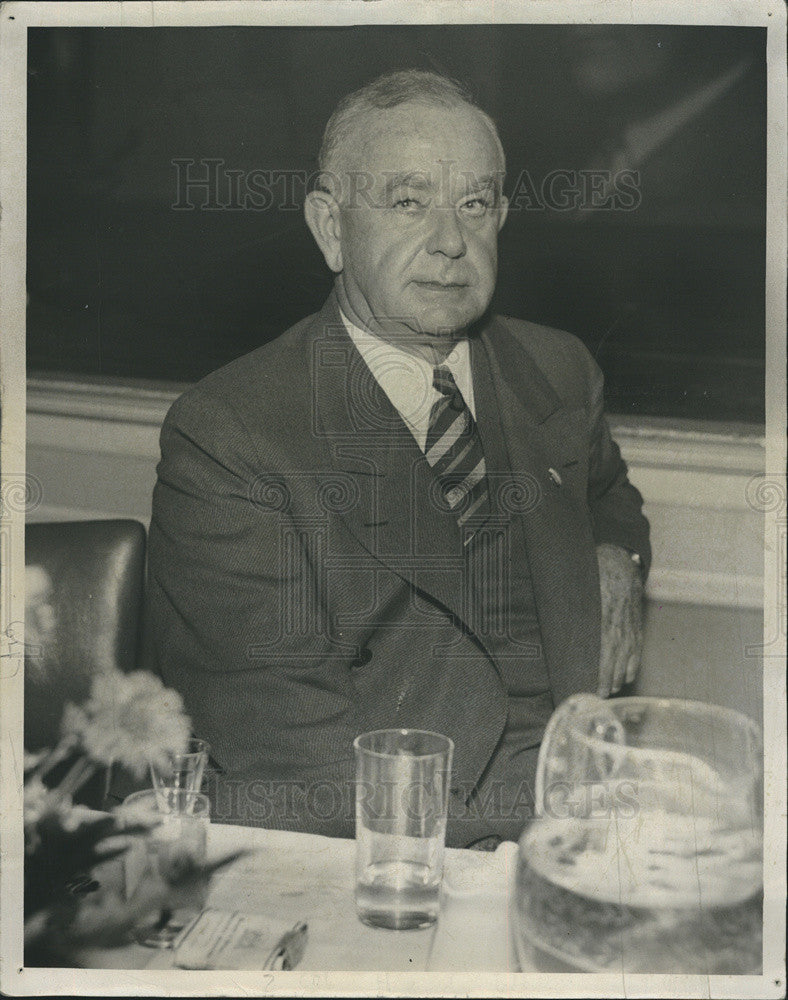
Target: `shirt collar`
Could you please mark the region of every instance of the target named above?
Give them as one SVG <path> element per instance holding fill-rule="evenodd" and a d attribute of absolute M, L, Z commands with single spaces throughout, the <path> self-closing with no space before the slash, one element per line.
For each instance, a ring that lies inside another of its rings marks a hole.
<path fill-rule="evenodd" d="M 425 359 L 410 353 L 353 324 L 340 309 L 342 320 L 352 340 L 375 379 L 412 432 L 422 451 L 425 444 L 432 405 L 440 395 L 433 387 L 433 366 Z M 475 418 L 469 344 L 466 338 L 456 343 L 444 362 L 450 370 L 463 397 Z"/>

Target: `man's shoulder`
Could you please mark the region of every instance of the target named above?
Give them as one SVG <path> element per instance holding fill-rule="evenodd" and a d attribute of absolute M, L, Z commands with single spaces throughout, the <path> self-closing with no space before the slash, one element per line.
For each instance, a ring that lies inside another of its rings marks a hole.
<path fill-rule="evenodd" d="M 322 313 L 316 313 L 303 319 L 271 341 L 232 361 L 201 379 L 180 396 L 171 410 L 172 415 L 194 409 L 208 408 L 212 410 L 222 409 L 239 413 L 251 408 L 262 419 L 268 411 L 279 414 L 309 393 L 309 378 L 311 351 Z"/>
<path fill-rule="evenodd" d="M 267 343 L 232 361 L 201 379 L 193 388 L 209 394 L 243 391 L 248 387 L 256 390 L 267 385 L 281 385 L 281 379 L 295 376 L 309 358 L 308 341 L 319 314 L 313 314 L 300 321 Z"/>
<path fill-rule="evenodd" d="M 587 348 L 580 338 L 573 334 L 563 330 L 516 318 L 496 314 L 494 318 L 495 323 L 509 334 L 521 349 L 525 351 L 547 376 L 565 374 L 568 368 L 586 374 L 595 365 Z"/>
<path fill-rule="evenodd" d="M 503 326 L 520 344 L 528 352 L 537 355 L 551 355 L 557 350 L 566 353 L 582 356 L 587 355 L 587 350 L 581 339 L 572 333 L 556 328 L 513 317 L 496 314 L 495 321 Z"/>

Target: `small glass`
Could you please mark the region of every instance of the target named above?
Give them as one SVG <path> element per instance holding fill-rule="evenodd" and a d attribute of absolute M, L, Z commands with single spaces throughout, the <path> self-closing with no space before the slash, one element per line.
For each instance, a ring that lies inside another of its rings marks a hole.
<path fill-rule="evenodd" d="M 157 915 L 137 928 L 135 935 L 137 942 L 150 947 L 169 948 L 180 931 L 204 908 L 207 883 L 201 872 L 205 865 L 210 806 L 207 796 L 198 792 L 188 792 L 182 789 L 160 789 L 136 792 L 126 798 L 120 810 L 123 823 L 148 825 L 150 831 L 126 854 L 126 882 L 127 896 L 131 901 L 141 892 L 163 901 Z"/>
<path fill-rule="evenodd" d="M 453 743 L 447 736 L 419 730 L 390 729 L 363 734 L 354 741 L 356 760 L 356 905 L 360 920 L 370 925 L 394 929 L 425 928 L 436 921 L 439 909 Z"/>
<path fill-rule="evenodd" d="M 175 790 L 186 792 L 200 792 L 203 778 L 210 751 L 210 745 L 204 740 L 193 738 L 188 741 L 186 749 L 183 753 L 170 755 L 166 763 L 151 764 L 151 774 L 153 787 L 156 791 Z M 163 810 L 167 802 L 162 794 L 161 805 Z"/>

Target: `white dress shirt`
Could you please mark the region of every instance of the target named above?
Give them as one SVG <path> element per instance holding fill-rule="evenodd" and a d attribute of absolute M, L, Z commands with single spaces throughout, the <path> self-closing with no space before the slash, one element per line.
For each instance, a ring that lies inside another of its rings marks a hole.
<path fill-rule="evenodd" d="M 378 383 L 411 431 L 420 449 L 424 452 L 429 428 L 429 418 L 433 403 L 442 397 L 433 386 L 433 365 L 424 358 L 410 353 L 354 325 L 341 313 L 342 319 L 353 342 Z M 470 361 L 470 351 L 467 338 L 457 342 L 443 362 L 450 370 L 463 397 L 475 419 L 475 409 Z"/>

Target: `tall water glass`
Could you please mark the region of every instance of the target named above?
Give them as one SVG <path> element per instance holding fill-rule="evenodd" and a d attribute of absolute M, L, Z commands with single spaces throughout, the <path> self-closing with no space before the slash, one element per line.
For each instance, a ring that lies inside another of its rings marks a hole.
<path fill-rule="evenodd" d="M 402 729 L 388 729 L 363 734 L 354 741 L 356 760 L 356 906 L 361 921 L 376 926 L 397 929 L 425 927 L 436 921 L 439 909 L 453 742 L 448 737 L 432 732 Z"/>

